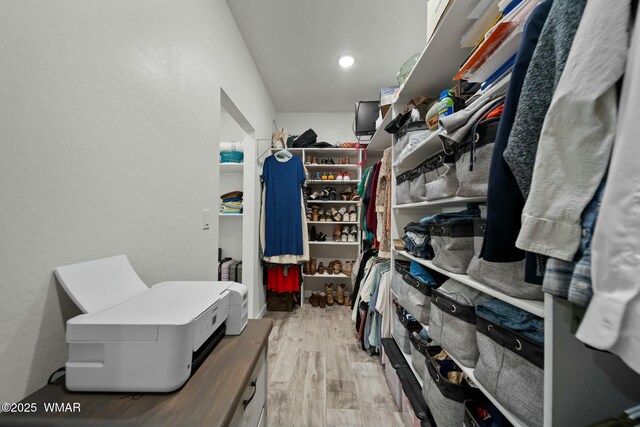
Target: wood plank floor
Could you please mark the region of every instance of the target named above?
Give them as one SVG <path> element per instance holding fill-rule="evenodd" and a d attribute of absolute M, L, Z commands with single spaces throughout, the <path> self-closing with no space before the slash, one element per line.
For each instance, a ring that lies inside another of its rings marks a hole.
<path fill-rule="evenodd" d="M 351 308 L 336 305 L 322 309 L 305 305 L 305 309 L 298 309 L 292 313 L 270 312 L 264 317 L 274 319 L 274 327 L 270 335 L 268 361 L 269 374 L 268 417 L 267 424 L 272 427 L 307 426 L 335 427 L 350 426 L 376 427 L 403 426 L 401 414 L 396 407 L 385 380 L 383 370 L 378 357 L 369 356 L 359 348 L 351 315 Z"/>

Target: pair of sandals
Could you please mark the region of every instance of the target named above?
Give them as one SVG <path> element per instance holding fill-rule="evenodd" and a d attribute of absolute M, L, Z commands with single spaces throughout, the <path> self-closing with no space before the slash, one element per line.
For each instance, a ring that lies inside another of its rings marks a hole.
<path fill-rule="evenodd" d="M 357 235 L 358 231 L 356 226 L 352 226 L 350 227 L 346 225 L 341 227 L 342 226 L 337 225 L 334 230 L 333 234 L 333 238 L 334 242 L 353 243 L 357 242 Z"/>
<path fill-rule="evenodd" d="M 309 194 L 309 199 L 314 200 L 338 200 L 338 196 L 337 191 L 335 187 L 327 187 L 321 192 L 314 191 L 310 196 Z"/>

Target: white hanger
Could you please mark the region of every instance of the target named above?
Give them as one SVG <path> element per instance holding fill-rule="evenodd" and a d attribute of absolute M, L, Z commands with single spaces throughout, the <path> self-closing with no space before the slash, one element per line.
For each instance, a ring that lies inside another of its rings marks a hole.
<path fill-rule="evenodd" d="M 288 161 L 289 160 L 293 157 L 293 154 L 286 149 L 287 148 L 284 148 L 274 154 L 277 160 L 284 162 Z"/>

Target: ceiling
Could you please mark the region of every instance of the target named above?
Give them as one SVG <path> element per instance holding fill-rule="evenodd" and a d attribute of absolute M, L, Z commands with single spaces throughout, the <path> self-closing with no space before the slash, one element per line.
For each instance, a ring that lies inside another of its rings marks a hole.
<path fill-rule="evenodd" d="M 379 98 L 379 89 L 397 84 L 395 76 L 402 64 L 414 54 L 422 51 L 426 40 L 426 0 L 226 0 L 229 6 L 278 112 L 351 112 L 357 100 L 374 100 Z M 339 68 L 338 59 L 345 52 L 356 57 L 356 63 L 349 69 Z"/>

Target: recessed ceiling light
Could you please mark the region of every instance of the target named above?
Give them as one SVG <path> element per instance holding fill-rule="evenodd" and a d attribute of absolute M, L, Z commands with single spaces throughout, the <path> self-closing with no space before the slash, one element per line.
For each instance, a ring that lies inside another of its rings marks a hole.
<path fill-rule="evenodd" d="M 344 68 L 348 68 L 352 66 L 354 64 L 355 60 L 354 56 L 348 55 L 344 55 L 340 57 L 339 61 L 338 61 L 340 66 Z"/>

